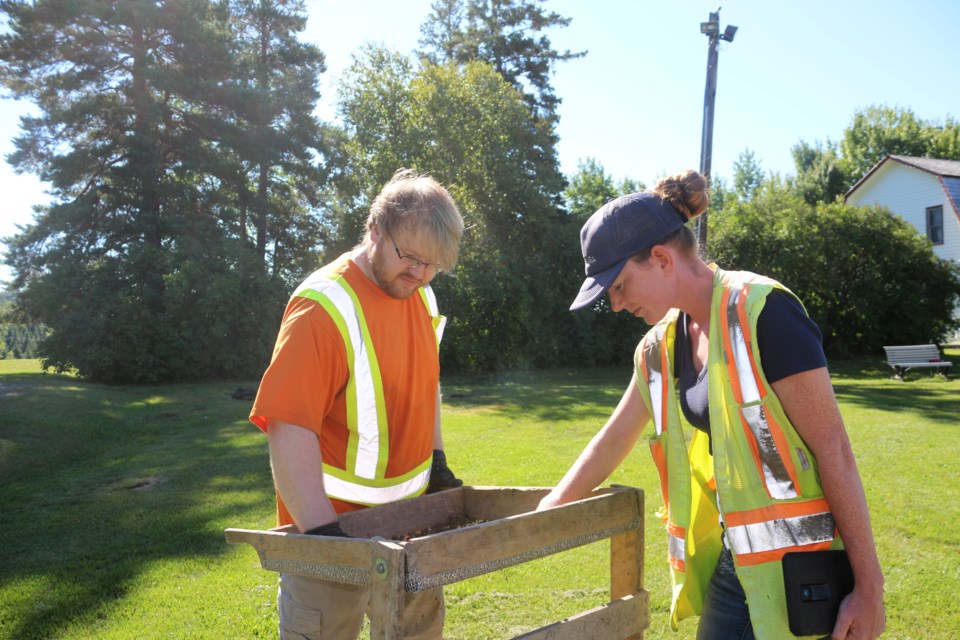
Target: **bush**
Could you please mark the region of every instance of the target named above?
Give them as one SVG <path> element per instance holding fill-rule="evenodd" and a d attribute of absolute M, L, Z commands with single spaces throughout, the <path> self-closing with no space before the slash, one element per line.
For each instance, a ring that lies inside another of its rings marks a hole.
<path fill-rule="evenodd" d="M 268 363 L 289 289 L 280 279 L 268 277 L 252 249 L 226 239 L 213 223 L 200 220 L 185 229 L 145 276 L 138 247 L 117 256 L 102 256 L 97 262 L 81 255 L 68 268 L 63 264 L 21 293 L 19 302 L 32 317 L 50 318 L 50 334 L 39 347 L 43 366 L 58 372 L 72 371 L 89 380 L 108 383 L 150 383 L 164 381 L 259 377 Z M 151 279 L 159 271 L 160 288 Z"/>
<path fill-rule="evenodd" d="M 937 257 L 926 240 L 912 226 L 885 208 L 861 208 L 840 204 L 811 206 L 786 192 L 767 192 L 750 202 L 736 202 L 711 218 L 710 249 L 723 268 L 748 270 L 774 277 L 799 295 L 811 316 L 820 326 L 826 351 L 834 356 L 880 352 L 884 344 L 939 343 L 959 325 L 953 313 L 960 298 L 960 267 Z"/>

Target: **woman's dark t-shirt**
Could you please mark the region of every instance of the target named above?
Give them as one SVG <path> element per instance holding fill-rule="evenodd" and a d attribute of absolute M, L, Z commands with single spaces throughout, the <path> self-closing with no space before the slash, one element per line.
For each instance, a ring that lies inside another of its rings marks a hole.
<path fill-rule="evenodd" d="M 761 360 L 760 364 L 768 382 L 772 383 L 798 373 L 826 366 L 827 362 L 822 346 L 822 337 L 818 327 L 807 315 L 799 302 L 791 295 L 775 289 L 767 298 L 757 322 L 757 342 Z M 687 328 L 687 315 L 682 313 L 678 323 L 674 359 L 679 391 L 681 409 L 685 418 L 696 428 L 709 433 L 710 429 L 708 399 L 707 366 L 698 372 L 694 367 Z"/>

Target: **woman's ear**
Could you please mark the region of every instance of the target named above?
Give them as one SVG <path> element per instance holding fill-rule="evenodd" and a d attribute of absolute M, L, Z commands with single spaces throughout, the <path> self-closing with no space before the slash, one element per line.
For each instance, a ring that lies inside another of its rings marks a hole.
<path fill-rule="evenodd" d="M 674 254 L 664 245 L 654 245 L 650 251 L 650 260 L 652 260 L 654 265 L 662 269 L 668 270 L 673 268 L 674 262 Z"/>

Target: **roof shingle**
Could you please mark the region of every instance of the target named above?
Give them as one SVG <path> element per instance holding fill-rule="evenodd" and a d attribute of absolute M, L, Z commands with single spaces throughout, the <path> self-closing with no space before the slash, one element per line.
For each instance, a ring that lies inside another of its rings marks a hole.
<path fill-rule="evenodd" d="M 942 177 L 960 177 L 960 160 L 947 160 L 894 155 L 890 154 L 889 158 Z"/>

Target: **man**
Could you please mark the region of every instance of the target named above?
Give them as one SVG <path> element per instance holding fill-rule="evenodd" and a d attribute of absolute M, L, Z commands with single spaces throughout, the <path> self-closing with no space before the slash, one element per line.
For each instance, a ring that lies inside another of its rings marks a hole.
<path fill-rule="evenodd" d="M 267 434 L 277 499 L 279 525 L 293 524 L 301 533 L 345 536 L 337 521 L 338 514 L 411 497 L 430 490 L 462 485 L 446 465 L 441 436 L 438 348 L 445 319 L 440 315 L 429 283 L 439 272 L 448 272 L 455 266 L 464 223 L 450 194 L 432 178 L 401 169 L 384 187 L 372 205 L 361 244 L 305 279 L 287 305 L 271 363 L 262 380 L 249 418 Z M 281 638 L 340 639 L 358 637 L 369 600 L 368 589 L 281 573 L 278 600 Z M 444 610 L 441 589 L 407 595 L 404 621 L 406 638 L 441 638 Z"/>

